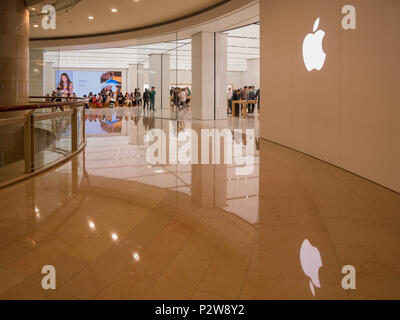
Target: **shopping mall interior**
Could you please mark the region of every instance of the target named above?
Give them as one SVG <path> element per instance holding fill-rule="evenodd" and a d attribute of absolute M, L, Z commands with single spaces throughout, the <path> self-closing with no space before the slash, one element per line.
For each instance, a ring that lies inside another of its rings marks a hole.
<path fill-rule="evenodd" d="M 192 0 L 0 0 L 0 300 L 317 300 L 400 299 L 400 101 L 399 96 L 400 0 Z"/>

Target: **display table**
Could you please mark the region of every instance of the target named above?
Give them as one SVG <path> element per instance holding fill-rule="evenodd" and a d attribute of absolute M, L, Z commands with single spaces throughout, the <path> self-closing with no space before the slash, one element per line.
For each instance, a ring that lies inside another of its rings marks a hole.
<path fill-rule="evenodd" d="M 240 108 L 239 106 L 239 117 L 240 115 L 240 109 L 242 109 L 241 114 L 242 112 L 242 117 L 245 118 L 247 117 L 247 105 L 251 104 L 255 104 L 258 102 L 255 100 L 233 100 L 232 103 L 232 116 L 235 117 L 236 115 L 236 109 L 235 105 L 238 104 L 242 107 Z"/>

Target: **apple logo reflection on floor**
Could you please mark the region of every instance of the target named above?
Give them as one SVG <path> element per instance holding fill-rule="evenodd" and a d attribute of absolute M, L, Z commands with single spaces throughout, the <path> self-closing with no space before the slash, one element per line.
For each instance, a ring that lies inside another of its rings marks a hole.
<path fill-rule="evenodd" d="M 319 251 L 317 247 L 312 246 L 309 240 L 305 239 L 302 244 L 300 251 L 300 259 L 303 271 L 309 277 L 311 281 L 309 281 L 311 291 L 314 297 L 315 295 L 315 290 L 314 286 L 319 288 L 321 287 L 319 279 L 319 270 L 322 266 L 322 261 L 321 256 Z"/>

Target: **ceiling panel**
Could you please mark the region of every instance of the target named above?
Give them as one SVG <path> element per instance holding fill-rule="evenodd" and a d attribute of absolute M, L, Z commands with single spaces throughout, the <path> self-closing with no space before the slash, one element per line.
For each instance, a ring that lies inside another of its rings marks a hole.
<path fill-rule="evenodd" d="M 191 39 L 187 39 L 176 42 L 167 42 L 127 47 L 87 50 L 58 51 L 54 50 L 45 52 L 45 62 L 52 62 L 55 68 L 96 68 L 100 69 L 115 68 L 128 68 L 129 64 L 134 64 L 143 63 L 147 69 L 148 67 L 149 54 L 171 54 L 171 69 L 191 70 Z M 258 58 L 260 54 L 259 45 L 259 24 L 253 24 L 247 26 L 224 32 L 228 37 L 228 71 L 245 71 L 247 68 L 247 59 Z"/>

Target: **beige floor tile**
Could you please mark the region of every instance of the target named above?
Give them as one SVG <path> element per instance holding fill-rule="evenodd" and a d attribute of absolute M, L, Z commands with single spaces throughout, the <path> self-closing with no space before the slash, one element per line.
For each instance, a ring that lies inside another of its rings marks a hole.
<path fill-rule="evenodd" d="M 44 299 L 49 300 L 78 300 L 78 299 L 74 297 L 57 290 L 55 290 L 49 295 Z"/>
<path fill-rule="evenodd" d="M 220 258 L 217 256 L 211 263 L 202 278 L 198 286 L 197 290 L 219 296 L 225 296 L 231 299 L 238 299 L 240 294 L 243 282 L 247 272 L 247 264 L 235 263 L 228 259 Z"/>
<path fill-rule="evenodd" d="M 40 273 L 36 273 L 20 282 L 11 288 L 0 295 L 0 299 L 11 300 L 40 300 L 46 297 L 51 294 L 51 290 L 43 290 L 41 283 L 44 275 Z"/>
<path fill-rule="evenodd" d="M 204 166 L 178 165 L 148 166 L 145 157 L 145 146 L 133 144 L 125 134 L 89 138 L 85 152 L 64 165 L 0 191 L 0 299 L 213 299 L 400 299 L 400 215 L 400 195 L 312 157 L 264 140 L 259 141 L 255 153 L 255 171 L 247 176 L 236 176 L 234 165 Z M 311 292 L 308 276 L 304 274 L 300 259 L 300 249 L 305 238 L 318 249 L 323 264 L 318 273 L 322 288 L 315 288 L 315 297 Z M 48 264 L 56 266 L 57 291 L 46 291 L 41 288 L 41 268 Z M 353 265 L 356 269 L 357 290 L 345 290 L 341 288 L 343 265 Z M 227 122 L 200 122 L 194 120 L 181 122 L 183 126 L 196 128 L 225 127 Z M 229 125 L 259 127 L 253 117 L 249 120 L 228 118 Z M 139 121 L 139 140 L 143 140 L 144 129 L 142 117 Z M 155 126 L 161 125 L 161 120 L 154 119 Z M 76 176 L 79 184 L 72 185 Z M 162 123 L 168 128 L 168 120 Z"/>
<path fill-rule="evenodd" d="M 81 299 L 92 299 L 109 283 L 130 263 L 132 263 L 133 259 L 132 254 L 130 249 L 119 245 L 115 245 L 94 261 L 74 277 L 65 283 L 60 289 L 63 292 L 78 298 Z"/>
<path fill-rule="evenodd" d="M 165 272 L 160 276 L 151 289 L 145 296 L 146 299 L 181 299 L 190 299 L 194 293 L 203 275 L 208 267 L 208 262 L 188 257 L 184 255 L 179 255 L 171 264 Z M 175 287 L 173 291 L 171 291 L 171 287 Z"/>
<path fill-rule="evenodd" d="M 4 293 L 5 292 L 23 280 L 23 278 L 22 277 L 2 269 L 0 269 L 0 294 Z"/>

